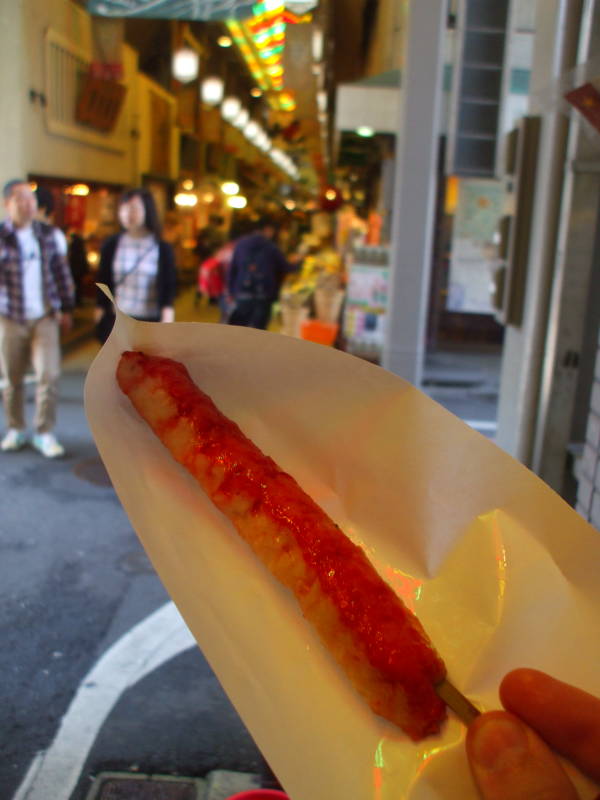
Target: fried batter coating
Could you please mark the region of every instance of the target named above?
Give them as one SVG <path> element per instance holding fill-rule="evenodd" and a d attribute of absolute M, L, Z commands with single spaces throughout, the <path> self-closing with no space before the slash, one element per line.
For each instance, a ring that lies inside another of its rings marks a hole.
<path fill-rule="evenodd" d="M 365 555 L 287 473 L 250 441 L 235 423 L 220 412 L 211 399 L 194 384 L 183 364 L 170 359 L 131 351 L 123 353 L 116 372 L 119 386 L 175 459 L 187 469 L 271 573 L 294 594 L 306 619 L 316 628 L 322 641 L 374 712 L 400 726 L 414 741 L 438 731 L 445 716 L 445 705 L 436 694 L 434 686 L 445 678 L 445 667 L 416 617 L 378 574 Z"/>

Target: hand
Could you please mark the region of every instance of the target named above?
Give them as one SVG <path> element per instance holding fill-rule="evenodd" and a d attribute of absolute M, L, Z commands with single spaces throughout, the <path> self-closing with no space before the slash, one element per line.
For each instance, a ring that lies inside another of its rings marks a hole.
<path fill-rule="evenodd" d="M 578 795 L 551 748 L 569 759 L 592 779 L 600 782 L 600 699 L 536 670 L 518 669 L 508 674 L 500 686 L 500 698 L 507 711 L 494 711 L 483 714 L 469 726 L 466 742 L 467 754 L 475 781 L 484 800 L 577 800 Z"/>
<path fill-rule="evenodd" d="M 164 323 L 170 323 L 174 322 L 175 318 L 175 312 L 173 307 L 163 307 L 161 310 L 161 316 L 160 320 Z"/>
<path fill-rule="evenodd" d="M 58 312 L 56 316 L 60 327 L 63 334 L 67 333 L 72 329 L 73 321 L 72 314 L 68 312 Z"/>

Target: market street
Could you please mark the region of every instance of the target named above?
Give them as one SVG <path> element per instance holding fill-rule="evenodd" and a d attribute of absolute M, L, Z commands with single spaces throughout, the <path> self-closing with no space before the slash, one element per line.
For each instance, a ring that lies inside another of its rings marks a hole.
<path fill-rule="evenodd" d="M 257 748 L 175 610 L 146 557 L 99 460 L 85 417 L 82 398 L 85 373 L 98 348 L 94 341 L 83 342 L 65 358 L 57 432 L 67 451 L 67 457 L 50 463 L 29 447 L 1 458 L 3 510 L 0 537 L 1 634 L 3 646 L 0 652 L 3 762 L 0 766 L 1 797 L 23 800 L 85 800 L 94 775 L 103 770 L 203 776 L 215 768 L 264 775 L 267 768 Z M 493 402 L 469 397 L 463 388 L 452 396 L 466 418 L 479 416 L 480 429 L 493 429 Z M 430 381 L 448 398 L 453 364 L 448 375 L 430 373 Z M 187 296 L 187 317 L 192 317 L 191 296 Z M 28 409 L 31 414 L 33 388 L 30 384 Z"/>

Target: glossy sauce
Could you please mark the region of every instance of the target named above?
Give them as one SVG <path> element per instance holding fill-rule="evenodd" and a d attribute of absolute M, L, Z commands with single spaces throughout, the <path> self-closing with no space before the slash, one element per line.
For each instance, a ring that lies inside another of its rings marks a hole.
<path fill-rule="evenodd" d="M 177 406 L 177 416 L 154 427 L 159 437 L 184 416 L 191 425 L 193 433 L 182 462 L 194 475 L 194 460 L 200 452 L 213 464 L 222 468 L 224 475 L 217 488 L 210 493 L 211 499 L 226 514 L 232 498 L 242 496 L 250 501 L 250 513 L 266 515 L 292 532 L 306 562 L 317 575 L 322 591 L 330 597 L 344 626 L 349 630 L 371 664 L 386 680 L 399 683 L 405 688 L 410 707 L 423 716 L 438 720 L 444 716 L 444 704 L 435 693 L 433 685 L 445 677 L 444 663 L 432 647 L 418 620 L 382 579 L 359 547 L 352 543 L 316 503 L 305 493 L 291 476 L 284 472 L 243 434 L 237 425 L 218 410 L 210 398 L 194 385 L 184 366 L 169 359 L 152 357 L 144 361 L 144 372 L 159 378 Z"/>

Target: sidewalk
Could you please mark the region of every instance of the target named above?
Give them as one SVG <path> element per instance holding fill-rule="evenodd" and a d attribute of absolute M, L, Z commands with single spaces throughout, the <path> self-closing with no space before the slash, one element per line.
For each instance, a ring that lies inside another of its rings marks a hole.
<path fill-rule="evenodd" d="M 501 363 L 501 347 L 494 350 L 489 349 L 466 351 L 438 351 L 426 354 L 422 389 L 427 395 L 475 429 L 487 437 L 493 439 L 497 429 L 497 416 Z"/>

